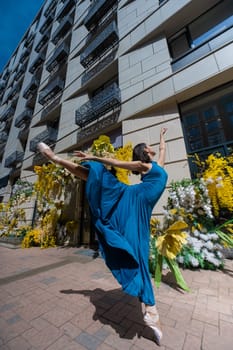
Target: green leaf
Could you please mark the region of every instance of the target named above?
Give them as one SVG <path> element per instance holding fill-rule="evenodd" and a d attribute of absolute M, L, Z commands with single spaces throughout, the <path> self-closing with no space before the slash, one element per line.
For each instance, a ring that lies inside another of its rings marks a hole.
<path fill-rule="evenodd" d="M 157 257 L 157 261 L 156 266 L 155 275 L 154 279 L 156 287 L 159 287 L 161 282 L 162 272 L 163 256 L 160 254 L 158 254 Z"/>
<path fill-rule="evenodd" d="M 184 290 L 189 292 L 190 290 L 186 283 L 184 279 L 177 263 L 175 260 L 173 260 L 166 258 L 166 260 L 170 269 L 174 275 L 178 285 Z"/>

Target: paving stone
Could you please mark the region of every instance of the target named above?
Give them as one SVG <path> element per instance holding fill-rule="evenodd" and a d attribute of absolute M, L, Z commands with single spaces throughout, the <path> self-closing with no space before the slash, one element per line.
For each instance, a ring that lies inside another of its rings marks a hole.
<path fill-rule="evenodd" d="M 74 340 L 79 344 L 85 347 L 86 349 L 91 350 L 96 350 L 98 346 L 102 343 L 101 339 L 98 338 L 85 332 L 81 332 L 78 337 L 77 336 Z"/>
<path fill-rule="evenodd" d="M 87 256 L 76 254 L 79 248 L 59 249 L 55 248 L 43 250 L 36 248 L 14 251 L 0 247 L 1 260 L 6 266 L 0 278 L 0 350 L 7 350 L 74 350 L 120 350 L 148 350 L 157 348 L 161 350 L 207 350 L 232 349 L 233 301 L 233 286 L 231 274 L 233 269 L 233 261 L 229 261 L 228 272 L 216 271 L 197 271 L 181 270 L 191 289 L 190 293 L 183 292 L 174 285 L 164 283 L 170 278 L 167 271 L 159 289 L 154 288 L 163 331 L 162 344 L 160 348 L 154 342 L 152 330 L 144 324 L 143 318 L 144 306 L 139 303 L 137 298 L 124 294 L 116 281 L 106 267 L 102 259 L 93 259 Z"/>
<path fill-rule="evenodd" d="M 186 336 L 183 348 L 181 349 L 184 350 L 200 350 L 201 348 L 201 336 L 195 336 L 190 334 Z"/>

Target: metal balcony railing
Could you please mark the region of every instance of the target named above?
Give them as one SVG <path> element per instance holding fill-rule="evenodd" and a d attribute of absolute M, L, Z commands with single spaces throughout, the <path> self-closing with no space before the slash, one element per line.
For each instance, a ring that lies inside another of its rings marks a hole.
<path fill-rule="evenodd" d="M 29 132 L 29 125 L 30 124 L 26 123 L 22 125 L 19 131 L 18 135 L 18 139 L 22 142 L 23 142 L 27 141 Z"/>
<path fill-rule="evenodd" d="M 5 89 L 6 85 L 6 84 L 5 80 L 1 79 L 0 80 L 0 90 L 1 90 Z"/>
<path fill-rule="evenodd" d="M 32 92 L 31 92 L 28 97 L 25 105 L 28 109 L 29 108 L 33 109 L 35 107 L 36 97 L 37 99 L 37 94 Z"/>
<path fill-rule="evenodd" d="M 17 72 L 16 71 L 15 79 L 16 81 L 20 80 L 24 73 L 25 73 L 26 69 L 26 64 L 22 64 L 19 68 Z"/>
<path fill-rule="evenodd" d="M 31 65 L 29 69 L 29 72 L 33 74 L 37 69 L 37 68 L 41 66 L 45 59 L 45 54 L 39 53 L 38 55 Z"/>
<path fill-rule="evenodd" d="M 48 128 L 42 132 L 30 141 L 30 145 L 29 148 L 31 152 L 36 152 L 37 150 L 37 146 L 39 142 L 44 142 L 49 145 L 57 140 L 58 130 L 50 127 L 46 127 Z"/>
<path fill-rule="evenodd" d="M 28 99 L 31 94 L 31 93 L 35 92 L 38 87 L 39 83 L 39 82 L 34 76 L 31 81 L 24 91 L 23 96 L 26 99 Z"/>
<path fill-rule="evenodd" d="M 9 106 L 3 113 L 0 117 L 0 122 L 6 121 L 12 117 L 13 117 L 15 110 L 16 109 L 11 106 Z"/>
<path fill-rule="evenodd" d="M 8 138 L 7 132 L 3 131 L 1 131 L 0 134 L 0 146 L 2 147 L 3 144 L 5 144 Z"/>
<path fill-rule="evenodd" d="M 42 91 L 39 96 L 39 98 L 38 100 L 41 105 L 43 105 L 47 103 L 52 99 L 60 92 L 63 90 L 64 84 L 64 80 L 59 77 L 57 77 L 48 84 Z"/>
<path fill-rule="evenodd" d="M 48 61 L 46 65 L 47 72 L 48 71 L 50 72 L 67 57 L 69 52 L 69 48 L 68 45 L 63 42 L 54 52 L 54 53 Z"/>
<path fill-rule="evenodd" d="M 66 0 L 64 3 L 64 4 L 57 14 L 57 20 L 59 21 L 63 18 L 68 14 L 69 14 L 72 8 L 74 8 L 75 4 L 75 0 Z"/>
<path fill-rule="evenodd" d="M 24 63 L 25 59 L 29 56 L 30 52 L 31 51 L 27 48 L 26 47 L 23 51 L 23 52 L 19 60 L 20 63 Z"/>
<path fill-rule="evenodd" d="M 38 53 L 43 50 L 41 49 L 44 48 L 48 43 L 50 35 L 51 34 L 47 31 L 43 36 L 35 48 L 35 51 Z"/>
<path fill-rule="evenodd" d="M 85 67 L 86 67 L 95 61 L 102 54 L 110 47 L 115 45 L 114 44 L 118 41 L 118 33 L 117 26 L 115 21 L 112 21 L 91 43 L 87 46 L 81 54 L 80 57 L 80 63 Z"/>
<path fill-rule="evenodd" d="M 55 1 L 51 1 L 51 2 L 47 8 L 44 13 L 45 18 L 46 17 L 55 12 L 55 6 L 57 2 L 57 0 L 53 0 Z"/>
<path fill-rule="evenodd" d="M 21 114 L 16 117 L 15 122 L 15 127 L 19 128 L 20 127 L 25 123 L 27 123 L 31 121 L 33 113 L 33 110 L 28 108 L 24 110 Z"/>
<path fill-rule="evenodd" d="M 0 188 L 6 187 L 8 184 L 9 179 L 9 175 L 7 175 L 5 176 L 0 178 Z"/>
<path fill-rule="evenodd" d="M 14 151 L 11 155 L 6 158 L 5 163 L 5 167 L 10 168 L 15 167 L 17 164 L 22 162 L 23 161 L 24 153 L 25 152 L 18 151 Z"/>
<path fill-rule="evenodd" d="M 25 41 L 24 45 L 26 48 L 30 48 L 33 42 L 33 40 L 35 36 L 35 32 L 31 32 Z"/>
<path fill-rule="evenodd" d="M 53 99 L 51 101 L 43 110 L 41 113 L 41 115 L 40 120 L 38 124 L 42 124 L 47 122 L 48 121 L 53 120 L 57 117 L 58 109 L 59 109 L 61 96 L 62 94 L 60 93 Z"/>
<path fill-rule="evenodd" d="M 59 25 L 52 36 L 52 37 L 51 41 L 56 45 L 61 38 L 64 37 L 71 28 L 73 24 L 73 18 L 69 15 L 68 15 L 64 18 L 63 18 Z"/>
<path fill-rule="evenodd" d="M 54 14 L 50 14 L 46 19 L 44 23 L 41 27 L 39 31 L 42 34 L 44 34 L 52 24 L 54 18 Z"/>
<path fill-rule="evenodd" d="M 88 30 L 90 30 L 92 26 L 96 26 L 97 25 L 99 21 L 114 4 L 117 3 L 117 0 L 98 0 L 93 3 L 90 8 L 87 15 L 84 20 L 84 24 Z"/>
<path fill-rule="evenodd" d="M 82 85 L 86 83 L 95 76 L 99 73 L 113 61 L 115 57 L 115 51 L 111 51 L 110 54 L 109 54 L 98 62 L 93 68 L 89 70 L 85 70 L 84 74 L 82 76 Z"/>
<path fill-rule="evenodd" d="M 120 105 L 121 101 L 120 90 L 117 83 L 113 83 L 106 88 L 91 99 L 80 107 L 76 112 L 76 124 L 81 127 L 86 125 L 97 119 L 111 110 Z"/>

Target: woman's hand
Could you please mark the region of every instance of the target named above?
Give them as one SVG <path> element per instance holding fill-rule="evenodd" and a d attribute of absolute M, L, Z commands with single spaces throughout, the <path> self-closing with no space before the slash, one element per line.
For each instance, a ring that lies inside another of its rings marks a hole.
<path fill-rule="evenodd" d="M 168 129 L 166 128 L 161 128 L 160 135 L 161 136 L 162 136 L 166 133 Z"/>
<path fill-rule="evenodd" d="M 74 156 L 75 156 L 81 159 L 82 160 L 94 160 L 95 157 L 94 156 L 81 151 L 74 151 Z"/>

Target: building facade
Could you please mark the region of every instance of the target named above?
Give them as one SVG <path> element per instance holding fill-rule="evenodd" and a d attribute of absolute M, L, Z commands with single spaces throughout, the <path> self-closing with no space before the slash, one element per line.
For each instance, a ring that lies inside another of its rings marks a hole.
<path fill-rule="evenodd" d="M 102 134 L 108 135 L 116 148 L 129 141 L 133 143 L 147 142 L 158 150 L 160 127 L 167 127 L 167 152 L 166 169 L 169 176 L 168 183 L 195 175 L 196 168 L 191 161 L 191 156 L 196 153 L 202 158 L 216 151 L 226 155 L 233 151 L 233 0 L 82 0 L 46 0 L 2 72 L 0 78 L 0 201 L 8 201 L 12 187 L 18 178 L 34 181 L 34 165 L 43 164 L 46 160 L 36 151 L 37 142 L 44 141 L 65 157 L 75 149 L 87 149 L 95 138 Z M 156 208 L 156 213 L 161 214 L 163 205 L 167 202 L 164 194 Z M 76 200 L 80 208 L 81 193 Z"/>

